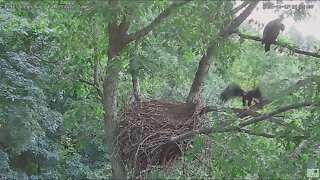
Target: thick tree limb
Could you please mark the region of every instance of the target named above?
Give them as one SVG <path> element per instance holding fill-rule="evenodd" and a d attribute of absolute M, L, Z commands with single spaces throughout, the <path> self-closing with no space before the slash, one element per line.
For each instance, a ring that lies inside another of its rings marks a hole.
<path fill-rule="evenodd" d="M 234 14 L 238 13 L 241 9 L 247 6 L 250 2 L 251 1 L 244 1 L 243 3 L 238 6 L 234 8 L 232 9 L 234 10 L 232 10 Z"/>
<path fill-rule="evenodd" d="M 249 4 L 249 5 L 239 16 L 235 18 L 227 29 L 226 31 L 222 31 L 222 36 L 229 34 L 231 34 L 235 32 L 236 30 L 243 22 L 252 12 L 255 8 L 259 2 L 260 1 L 251 1 Z"/>
<path fill-rule="evenodd" d="M 301 50 L 295 47 L 285 43 L 277 42 L 274 44 L 285 48 L 286 48 L 290 51 L 298 54 L 301 54 L 314 57 L 319 58 L 320 58 L 320 54 L 318 53 L 310 52 Z M 249 39 L 257 41 L 262 41 L 262 38 L 261 38 L 257 36 L 253 36 L 245 34 L 244 34 L 238 31 L 237 34 L 241 37 L 245 39 Z"/>
<path fill-rule="evenodd" d="M 252 1 L 254 2 L 250 2 L 249 6 L 236 18 L 231 23 L 227 28 L 228 29 L 220 29 L 219 33 L 219 37 L 211 40 L 207 49 L 205 53 L 200 60 L 198 68 L 187 98 L 187 103 L 192 104 L 196 104 L 199 102 L 200 94 L 202 89 L 202 85 L 208 73 L 210 66 L 212 60 L 211 59 L 215 52 L 224 42 L 225 38 L 227 38 L 230 33 L 229 34 L 229 30 L 230 32 L 238 28 L 241 24 L 251 13 L 258 3 L 260 1 Z"/>
<path fill-rule="evenodd" d="M 248 116 L 255 117 L 261 116 L 262 114 L 251 109 L 247 109 L 231 108 L 232 111 L 237 114 L 237 117 L 242 119 Z M 206 106 L 201 110 L 199 114 L 200 116 L 205 115 L 203 114 L 213 111 L 221 112 L 226 110 L 221 110 L 214 106 Z M 277 118 L 271 118 L 267 120 L 278 125 L 285 126 L 289 124 L 285 121 L 281 119 Z"/>
<path fill-rule="evenodd" d="M 250 3 L 250 1 L 244 1 L 242 4 L 233 9 L 233 13 L 235 14 L 239 11 Z"/>
<path fill-rule="evenodd" d="M 314 105 L 317 105 L 313 102 L 302 102 L 304 103 L 299 103 L 293 104 L 286 106 L 281 107 L 278 109 L 269 113 L 264 114 L 258 117 L 255 117 L 243 122 L 236 126 L 227 127 L 223 128 L 220 127 L 216 128 L 211 127 L 205 128 L 203 128 L 173 137 L 172 136 L 171 141 L 177 142 L 185 140 L 191 138 L 196 135 L 199 134 L 208 134 L 218 132 L 225 132 L 238 131 L 239 129 L 240 128 L 259 122 L 267 119 L 272 117 L 277 114 L 293 109 L 297 109 L 303 107 Z"/>
<path fill-rule="evenodd" d="M 216 50 L 220 43 L 219 44 L 219 40 L 212 40 L 209 46 L 206 51 L 206 54 L 203 55 L 199 63 L 198 69 L 195 75 L 192 86 L 191 86 L 189 94 L 187 98 L 187 103 L 192 104 L 197 104 L 199 100 L 201 91 L 202 89 L 202 85 L 208 73 L 209 67 L 210 69 L 211 59 L 215 50 Z"/>
<path fill-rule="evenodd" d="M 171 4 L 171 6 L 170 6 L 159 14 L 151 23 L 142 29 L 134 33 L 129 35 L 128 40 L 129 42 L 140 39 L 148 34 L 153 30 L 166 18 L 172 13 L 172 11 L 178 7 L 183 5 L 191 1 L 189 0 L 187 0 L 182 2 L 176 3 L 176 2 Z"/>

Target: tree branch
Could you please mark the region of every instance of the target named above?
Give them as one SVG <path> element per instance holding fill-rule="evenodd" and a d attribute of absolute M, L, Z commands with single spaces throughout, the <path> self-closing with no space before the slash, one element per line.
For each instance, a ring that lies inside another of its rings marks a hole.
<path fill-rule="evenodd" d="M 246 110 L 235 108 L 231 108 L 237 115 L 239 118 L 243 118 L 247 116 L 251 116 L 255 117 L 260 116 L 262 115 L 254 110 L 259 109 L 272 102 L 271 101 L 267 99 L 263 99 L 262 102 L 257 103 L 259 104 L 254 104 L 254 105 L 250 107 L 251 108 Z M 299 80 L 291 86 L 282 91 L 289 92 L 293 91 L 292 90 L 308 84 L 308 83 L 316 81 L 317 77 L 318 78 L 320 77 L 316 75 L 313 75 L 309 76 L 304 79 Z M 223 111 L 225 110 L 221 110 L 214 106 L 210 106 L 212 105 L 204 107 L 203 107 L 199 114 L 201 116 L 209 112 L 214 111 Z M 276 121 L 269 120 L 272 122 L 279 124 L 284 125 L 285 122 L 281 120 L 274 120 Z"/>
<path fill-rule="evenodd" d="M 99 64 L 98 51 L 97 44 L 95 43 L 93 50 L 94 52 L 93 59 L 94 57 L 93 62 L 93 84 L 97 87 L 99 87 L 99 83 L 98 78 L 99 77 L 98 68 L 99 67 L 98 64 Z M 96 23 L 96 22 L 95 20 L 93 26 L 94 30 L 94 37 L 97 33 L 98 35 L 98 29 Z M 98 37 L 95 37 L 95 39 L 98 39 Z"/>
<path fill-rule="evenodd" d="M 277 42 L 274 44 L 285 48 L 286 48 L 290 51 L 298 54 L 301 54 L 314 57 L 319 58 L 320 58 L 320 54 L 318 53 L 311 52 L 305 51 L 298 49 L 295 47 L 285 43 Z M 244 34 L 238 31 L 239 32 L 236 32 L 239 36 L 245 39 L 250 39 L 256 41 L 262 41 L 262 38 L 261 38 L 257 36 L 253 36 Z"/>
<path fill-rule="evenodd" d="M 262 114 L 251 109 L 247 109 L 231 108 L 232 111 L 237 114 L 237 117 L 241 119 L 246 117 L 249 116 L 254 117 L 258 117 L 262 115 Z M 226 112 L 223 110 L 221 110 L 214 106 L 206 106 L 200 111 L 199 115 L 201 116 L 205 114 L 206 113 L 213 111 L 222 112 Z M 285 126 L 289 124 L 285 121 L 281 119 L 277 118 L 270 118 L 267 120 L 278 125 Z"/>
<path fill-rule="evenodd" d="M 104 97 L 103 96 L 101 89 L 100 90 L 99 85 L 98 87 L 95 83 L 87 81 L 88 80 L 79 79 L 79 81 L 87 84 L 94 87 L 95 88 L 97 92 L 100 97 Z"/>
<path fill-rule="evenodd" d="M 32 56 L 36 57 L 37 59 L 46 63 L 57 64 L 60 62 L 56 60 L 54 61 L 49 61 L 45 60 L 36 54 L 35 54 L 31 51 Z"/>
<path fill-rule="evenodd" d="M 199 116 L 201 116 L 209 112 L 215 111 L 219 111 L 219 109 L 217 107 L 213 106 L 206 106 L 204 107 L 203 107 L 199 113 Z"/>
<path fill-rule="evenodd" d="M 240 123 L 239 126 L 240 127 L 248 126 L 248 125 L 261 121 L 272 117 L 277 114 L 293 109 L 297 109 L 302 107 L 314 105 L 316 103 L 312 102 L 304 102 L 300 103 L 292 104 L 290 105 L 281 107 L 278 109 L 269 113 L 261 115 L 261 116 L 253 118 L 244 122 Z"/>
<path fill-rule="evenodd" d="M 132 83 L 134 96 L 136 102 L 141 102 L 142 98 L 142 96 L 140 90 L 140 85 L 138 75 L 138 70 L 135 68 L 131 70 L 132 79 Z M 138 55 L 138 51 L 140 46 L 141 40 L 141 39 L 135 41 L 135 51 L 134 49 L 135 57 L 139 56 Z M 136 59 L 132 59 L 130 62 L 131 69 L 133 65 L 132 64 L 136 62 L 132 62 Z"/>
<path fill-rule="evenodd" d="M 99 86 L 98 79 L 98 59 L 95 59 L 98 57 L 95 57 L 93 67 L 93 82 L 95 86 Z"/>
<path fill-rule="evenodd" d="M 199 63 L 198 69 L 197 71 L 191 87 L 187 98 L 187 103 L 190 104 L 196 104 L 199 102 L 202 86 L 203 83 L 208 73 L 209 67 L 210 69 L 211 62 L 212 57 L 219 46 L 222 46 L 224 42 L 225 38 L 227 38 L 231 31 L 238 28 L 243 21 L 249 16 L 258 3 L 260 1 L 254 1 L 249 3 L 249 5 L 238 17 L 234 19 L 230 25 L 225 29 L 220 29 L 219 33 L 219 37 L 211 40 L 207 49 L 205 53 L 202 57 Z"/>
<path fill-rule="evenodd" d="M 192 138 L 194 136 L 198 134 L 208 134 L 218 132 L 225 132 L 238 131 L 239 129 L 240 128 L 259 122 L 264 120 L 270 118 L 275 115 L 292 109 L 296 109 L 307 106 L 316 105 L 316 103 L 312 102 L 303 102 L 301 103 L 292 104 L 290 105 L 281 107 L 278 109 L 269 113 L 264 114 L 258 117 L 251 118 L 250 120 L 245 121 L 241 123 L 237 126 L 233 126 L 226 128 L 228 127 L 222 128 L 221 127 L 213 128 L 214 127 L 203 128 L 193 131 L 182 134 L 171 138 L 170 140 L 176 142 L 182 141 L 186 139 Z"/>
<path fill-rule="evenodd" d="M 239 129 L 239 132 L 243 132 L 247 134 L 257 136 L 261 136 L 267 138 L 273 138 L 277 136 L 274 134 L 265 133 L 261 132 L 255 132 L 245 129 Z"/>
<path fill-rule="evenodd" d="M 233 9 L 233 13 L 235 14 L 239 11 L 250 3 L 250 1 L 244 1 L 242 4 Z"/>
<path fill-rule="evenodd" d="M 261 132 L 255 132 L 245 129 L 240 129 L 237 131 L 241 132 L 251 135 L 264 137 L 267 138 L 273 138 L 278 137 L 282 138 L 280 137 L 285 137 L 285 135 L 283 134 L 278 135 L 272 134 Z M 304 136 L 294 136 L 293 138 L 301 137 L 299 138 L 303 139 L 310 137 L 307 135 L 302 135 Z"/>
<path fill-rule="evenodd" d="M 259 2 L 260 1 L 251 1 L 249 4 L 249 5 L 239 16 L 235 18 L 227 29 L 226 31 L 222 31 L 221 34 L 223 36 L 234 33 L 236 30 L 243 22 L 252 12 L 255 8 Z"/>
<path fill-rule="evenodd" d="M 163 11 L 148 25 L 142 29 L 134 33 L 129 35 L 128 40 L 129 42 L 140 39 L 148 34 L 166 18 L 172 13 L 172 11 L 178 7 L 183 5 L 191 1 L 189 0 L 187 0 L 182 2 L 176 3 L 176 2 L 171 4 L 168 8 Z"/>

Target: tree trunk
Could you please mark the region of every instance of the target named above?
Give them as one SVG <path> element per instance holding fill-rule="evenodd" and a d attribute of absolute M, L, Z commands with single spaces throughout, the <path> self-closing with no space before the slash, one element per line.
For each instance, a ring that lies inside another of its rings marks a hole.
<path fill-rule="evenodd" d="M 107 142 L 111 160 L 112 170 L 113 179 L 127 179 L 127 173 L 124 165 L 121 160 L 118 147 L 116 146 L 117 142 L 116 141 L 115 134 L 118 128 L 117 115 L 117 104 L 116 100 L 117 96 L 117 87 L 119 72 L 120 71 L 112 62 L 115 56 L 119 54 L 126 45 L 132 41 L 137 40 L 147 35 L 159 25 L 164 19 L 170 15 L 173 10 L 180 6 L 185 4 L 190 1 L 184 1 L 180 3 L 173 3 L 166 9 L 157 16 L 150 24 L 133 34 L 128 35 L 128 29 L 130 25 L 129 21 L 127 21 L 124 15 L 122 21 L 118 25 L 119 17 L 119 13 L 117 7 L 118 0 L 109 0 L 111 19 L 111 20 L 108 24 L 108 36 L 109 40 L 108 53 L 108 62 L 106 76 L 104 80 L 103 87 L 103 104 L 105 113 L 104 118 L 104 124 Z M 133 78 L 134 84 L 138 85 L 138 82 Z M 138 90 L 138 86 L 134 88 Z"/>
<path fill-rule="evenodd" d="M 187 99 L 187 103 L 190 104 L 197 104 L 199 101 L 202 85 L 208 73 L 209 68 L 212 61 L 211 59 L 215 51 L 218 47 L 220 45 L 219 42 L 213 41 L 208 48 L 206 52 L 207 53 L 203 55 L 199 63 L 199 66 L 197 71 Z M 218 37 L 217 41 L 223 42 L 224 39 L 219 39 Z"/>
<path fill-rule="evenodd" d="M 124 27 L 122 25 L 118 26 L 114 21 L 108 24 L 109 41 L 108 54 L 108 62 L 106 76 L 104 80 L 103 87 L 103 104 L 105 113 L 104 116 L 104 124 L 109 153 L 112 167 L 112 173 L 113 179 L 127 179 L 127 173 L 124 165 L 121 160 L 115 136 L 118 128 L 117 115 L 117 87 L 119 74 L 119 70 L 112 62 L 116 56 L 120 53 L 127 43 L 126 44 L 127 32 L 120 28 Z"/>
<path fill-rule="evenodd" d="M 108 146 L 108 151 L 109 151 L 112 168 L 112 173 L 113 179 L 126 179 L 127 177 L 127 173 L 119 155 L 119 150 L 117 146 L 116 145 L 115 132 L 117 128 L 117 124 L 116 120 L 117 114 L 116 104 L 117 105 L 116 99 L 117 93 L 117 79 L 119 72 L 118 70 L 113 70 L 113 72 L 108 72 L 109 74 L 105 79 L 103 86 L 104 90 L 103 91 L 103 103 L 105 112 L 104 119 L 104 124 L 105 130 Z"/>

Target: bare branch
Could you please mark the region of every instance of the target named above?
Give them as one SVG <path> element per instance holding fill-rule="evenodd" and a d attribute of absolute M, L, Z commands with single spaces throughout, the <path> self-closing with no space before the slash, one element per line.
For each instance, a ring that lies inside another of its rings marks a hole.
<path fill-rule="evenodd" d="M 102 97 L 103 94 L 102 93 L 101 88 L 100 90 L 99 85 L 98 87 L 95 83 L 87 81 L 88 80 L 79 79 L 79 81 L 87 84 L 94 87 L 96 90 L 99 96 Z"/>
<path fill-rule="evenodd" d="M 94 83 L 87 81 L 88 80 L 79 79 L 79 81 L 87 84 L 91 86 L 95 86 Z"/>
<path fill-rule="evenodd" d="M 34 53 L 32 52 L 31 51 L 32 55 L 33 56 L 37 58 L 37 59 L 46 63 L 57 64 L 60 62 L 56 60 L 54 61 L 48 61 L 42 58 L 36 54 L 32 54 Z"/>
<path fill-rule="evenodd" d="M 274 134 L 265 133 L 261 132 L 255 132 L 245 129 L 239 129 L 239 132 L 243 132 L 247 134 L 257 136 L 261 136 L 267 138 L 273 138 L 277 136 Z"/>
<path fill-rule="evenodd" d="M 290 51 L 298 54 L 301 54 L 314 57 L 319 58 L 320 58 L 320 54 L 318 53 L 310 52 L 301 50 L 291 45 L 284 43 L 280 42 L 276 42 L 275 45 L 276 45 L 286 48 Z M 237 34 L 241 37 L 245 39 L 250 39 L 256 41 L 262 41 L 262 38 L 261 38 L 257 36 L 253 36 L 245 34 L 242 33 L 238 31 Z"/>
<path fill-rule="evenodd" d="M 268 133 L 260 132 L 255 132 L 245 129 L 240 129 L 237 131 L 242 132 L 243 132 L 250 135 L 259 136 L 267 138 L 273 138 L 278 137 L 282 138 L 280 137 L 285 137 L 285 135 L 283 134 L 277 135 Z M 293 137 L 296 138 L 298 137 L 302 139 L 305 139 L 309 137 L 308 135 L 304 135 L 302 136 L 297 136 Z"/>
<path fill-rule="evenodd" d="M 250 3 L 250 1 L 244 1 L 242 4 L 233 9 L 233 13 L 235 14 L 239 11 Z"/>
<path fill-rule="evenodd" d="M 182 2 L 176 3 L 176 2 L 171 4 L 171 6 L 170 6 L 159 14 L 151 23 L 142 29 L 134 33 L 129 35 L 128 41 L 130 42 L 141 38 L 145 36 L 151 32 L 153 30 L 166 18 L 171 14 L 173 10 L 191 1 L 189 0 L 187 0 Z"/>

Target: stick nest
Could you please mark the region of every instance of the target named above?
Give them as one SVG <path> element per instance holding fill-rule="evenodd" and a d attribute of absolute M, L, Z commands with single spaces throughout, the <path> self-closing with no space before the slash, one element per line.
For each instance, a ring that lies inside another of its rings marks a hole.
<path fill-rule="evenodd" d="M 186 140 L 181 142 L 174 142 L 170 141 L 170 138 L 199 128 L 201 124 L 200 118 L 196 112 L 195 107 L 182 103 L 171 103 L 156 101 L 147 101 L 149 102 L 134 103 L 128 106 L 122 111 L 121 118 L 117 140 L 122 161 L 127 165 L 129 171 L 133 172 L 135 177 L 142 177 L 144 173 L 151 169 L 153 166 L 162 165 L 168 169 L 173 167 L 175 161 L 182 155 L 184 151 L 190 147 L 190 141 Z"/>

